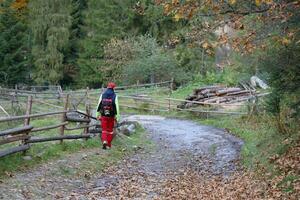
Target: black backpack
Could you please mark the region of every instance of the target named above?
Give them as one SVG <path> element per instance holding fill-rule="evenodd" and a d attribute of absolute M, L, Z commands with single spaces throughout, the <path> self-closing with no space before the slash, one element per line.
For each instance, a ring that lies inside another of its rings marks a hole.
<path fill-rule="evenodd" d="M 100 110 L 101 116 L 110 117 L 114 117 L 116 114 L 115 96 L 116 95 L 107 95 L 103 94 L 102 99 L 100 105 L 98 109 L 99 112 Z"/>

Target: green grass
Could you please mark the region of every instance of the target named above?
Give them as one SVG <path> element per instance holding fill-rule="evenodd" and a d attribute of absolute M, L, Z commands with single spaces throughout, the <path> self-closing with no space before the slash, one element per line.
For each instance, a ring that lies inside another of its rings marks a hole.
<path fill-rule="evenodd" d="M 242 139 L 244 142 L 241 153 L 242 157 L 242 161 L 245 166 L 250 169 L 257 169 L 257 165 L 262 165 L 266 167 L 268 171 L 274 171 L 273 165 L 269 162 L 269 158 L 273 155 L 277 154 L 280 155 L 286 151 L 289 146 L 286 144 L 282 143 L 286 137 L 285 135 L 279 134 L 274 125 L 272 120 L 267 116 L 262 116 L 250 120 L 245 117 L 225 117 L 214 119 L 197 120 L 199 123 L 227 129 L 234 135 Z"/>
<path fill-rule="evenodd" d="M 81 150 L 93 148 L 97 148 L 101 147 L 100 137 L 96 137 L 88 140 L 75 140 L 69 141 L 65 140 L 63 144 L 59 144 L 59 141 L 39 143 L 33 144 L 29 150 L 26 155 L 29 155 L 33 158 L 30 160 L 24 160 L 22 153 L 13 154 L 0 159 L 0 178 L 9 175 L 14 172 L 28 169 L 52 159 L 60 158 L 67 154 L 77 152 Z M 121 139 L 117 137 L 114 141 L 114 147 L 109 153 L 113 159 L 111 161 L 115 161 L 127 153 L 132 152 L 133 146 L 145 146 L 149 141 L 143 137 L 144 131 L 139 127 L 136 134 L 134 134 L 129 138 L 125 137 Z M 47 126 L 47 125 L 56 124 L 58 119 L 54 118 L 47 118 L 49 119 L 44 119 L 32 121 L 32 125 L 36 127 Z M 53 129 L 52 130 L 40 132 L 35 133 L 35 136 L 42 137 L 52 136 L 59 135 L 59 129 Z M 96 159 L 92 161 L 100 167 L 105 165 L 97 163 L 100 162 L 106 163 L 111 158 L 105 157 L 99 161 Z M 80 134 L 81 130 L 77 130 L 67 134 Z M 11 143 L 4 147 L 9 147 L 18 145 L 15 143 Z M 67 169 L 61 172 L 64 174 L 67 174 L 71 171 Z"/>
<path fill-rule="evenodd" d="M 150 140 L 146 139 L 145 135 L 145 131 L 140 127 L 136 129 L 136 133 L 131 135 L 130 137 L 123 136 L 122 138 L 118 137 L 113 141 L 113 148 L 105 152 L 105 156 L 93 155 L 88 157 L 88 159 L 81 163 L 80 170 L 75 172 L 77 174 L 81 174 L 87 172 L 95 172 L 103 170 L 106 167 L 114 164 L 121 160 L 124 156 L 125 155 L 129 155 L 135 152 L 137 148 L 141 147 L 142 148 L 147 151 L 151 151 L 151 150 L 154 146 L 154 145 Z"/>
<path fill-rule="evenodd" d="M 217 144 L 212 144 L 209 148 L 209 150 L 210 154 L 214 156 L 216 154 L 217 146 L 218 148 Z"/>
<path fill-rule="evenodd" d="M 26 155 L 29 155 L 33 158 L 30 160 L 24 160 L 22 153 L 18 153 L 1 158 L 0 159 L 0 177 L 3 177 L 12 173 L 19 171 L 26 170 L 51 159 L 63 157 L 64 155 L 88 148 L 95 148 L 101 146 L 99 138 L 97 139 L 92 139 L 85 141 L 67 141 L 62 144 L 57 143 L 59 142 L 51 143 L 45 143 L 33 144 L 29 150 Z"/>

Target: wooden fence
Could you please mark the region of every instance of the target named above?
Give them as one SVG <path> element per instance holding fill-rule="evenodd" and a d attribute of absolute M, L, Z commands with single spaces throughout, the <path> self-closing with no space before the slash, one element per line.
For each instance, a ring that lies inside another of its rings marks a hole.
<path fill-rule="evenodd" d="M 56 99 L 52 98 L 56 93 L 52 93 L 47 91 L 37 92 L 23 90 L 7 89 L 0 88 L 0 93 L 4 94 L 12 100 L 25 101 L 26 97 L 26 104 L 25 115 L 4 117 L 0 118 L 0 122 L 9 122 L 19 120 L 23 120 L 23 126 L 21 127 L 0 131 L 0 145 L 16 142 L 20 141 L 21 145 L 0 151 L 0 157 L 12 154 L 18 152 L 25 152 L 30 148 L 30 144 L 51 141 L 60 141 L 61 144 L 64 140 L 80 139 L 83 138 L 87 139 L 91 137 L 90 128 L 95 126 L 95 124 L 90 124 L 91 120 L 96 118 L 92 116 L 92 108 L 96 108 L 98 102 L 99 94 L 103 92 L 103 88 L 99 89 L 89 89 L 83 90 L 59 92 Z M 247 112 L 239 111 L 231 111 L 225 108 L 232 106 L 227 104 L 207 103 L 171 98 L 173 85 L 173 81 L 166 81 L 164 82 L 149 84 L 138 84 L 131 86 L 124 86 L 116 88 L 118 95 L 121 108 L 141 110 L 148 112 L 165 112 L 178 111 L 208 114 L 242 115 L 247 115 Z M 60 123 L 43 127 L 35 127 L 31 125 L 31 120 L 38 118 L 52 117 L 55 116 L 60 116 Z M 50 130 L 59 128 L 58 135 L 50 137 L 33 137 L 33 133 Z M 41 105 L 49 107 L 52 112 L 41 112 L 33 113 L 33 105 Z M 178 108 L 178 104 L 183 102 L 193 103 L 196 106 L 188 109 Z M 72 131 L 74 130 L 82 130 L 82 134 L 74 135 L 65 134 L 66 131 Z M 77 127 L 68 127 L 69 122 L 76 122 L 81 124 Z M 164 92 L 164 96 L 160 96 L 155 93 L 160 90 Z M 82 118 L 75 117 L 70 114 L 78 113 Z M 151 88 L 153 89 L 155 96 L 151 94 Z M 244 104 L 235 104 L 239 106 Z M 245 99 L 240 100 L 245 102 Z"/>
<path fill-rule="evenodd" d="M 91 137 L 90 128 L 96 126 L 96 124 L 90 124 L 91 119 L 97 119 L 91 115 L 91 106 L 96 107 L 99 95 L 105 88 L 97 89 L 89 89 L 63 92 L 59 86 L 60 89 L 53 91 L 35 90 L 37 89 L 27 90 L 15 88 L 15 89 L 0 88 L 1 99 L 11 101 L 11 108 L 21 104 L 26 106 L 25 115 L 9 115 L 2 106 L 1 110 L 5 112 L 7 116 L 5 117 L 0 117 L 0 123 L 18 121 L 23 121 L 23 125 L 20 127 L 8 129 L 0 131 L 0 145 L 5 145 L 10 143 L 19 142 L 19 145 L 14 146 L 10 145 L 4 150 L 0 150 L 0 157 L 2 157 L 19 152 L 25 152 L 30 148 L 31 144 L 36 143 L 52 141 L 60 141 L 61 144 L 64 140 L 80 139 L 84 138 L 87 139 Z M 167 81 L 163 82 L 150 84 L 139 84 L 128 86 L 116 87 L 116 93 L 122 93 L 122 91 L 131 91 L 134 95 L 138 95 L 145 92 L 142 90 L 149 87 L 158 87 L 162 88 L 165 85 L 167 85 L 166 89 L 169 90 L 169 85 L 173 85 L 173 81 Z M 53 117 L 60 116 L 60 123 L 48 126 L 40 127 L 35 127 L 31 125 L 31 121 L 37 118 Z M 53 129 L 58 129 L 58 135 L 49 137 L 34 137 L 33 133 L 50 130 Z M 51 108 L 51 112 L 41 112 L 33 113 L 33 106 L 38 104 Z M 81 135 L 73 135 L 65 134 L 66 131 L 72 131 L 75 130 L 83 130 Z M 74 122 L 82 124 L 77 127 L 68 127 L 69 122 Z M 67 114 L 74 114 L 74 112 L 84 117 L 80 118 Z M 80 105 L 84 105 L 85 112 L 79 109 Z M 102 130 L 99 128 L 97 134 Z M 37 85 L 33 88 L 39 88 Z"/>
<path fill-rule="evenodd" d="M 9 122 L 19 120 L 23 120 L 23 126 L 17 128 L 7 129 L 0 132 L 0 137 L 3 137 L 0 141 L 0 145 L 2 145 L 14 142 L 20 142 L 20 145 L 15 147 L 9 147 L 8 149 L 0 151 L 0 158 L 14 153 L 21 152 L 26 152 L 30 148 L 30 144 L 35 143 L 45 142 L 59 140 L 61 143 L 65 140 L 73 139 L 90 138 L 92 134 L 89 134 L 89 128 L 96 125 L 89 125 L 91 118 L 89 111 L 90 104 L 86 104 L 86 114 L 76 110 L 71 110 L 68 108 L 69 102 L 69 94 L 65 94 L 63 98 L 64 105 L 62 111 L 49 112 L 45 113 L 33 114 L 31 113 L 32 107 L 34 101 L 32 96 L 28 96 L 26 111 L 25 115 L 19 116 L 15 116 L 0 118 L 0 122 Z M 60 114 L 60 123 L 54 125 L 42 127 L 35 127 L 30 124 L 31 120 L 38 118 L 52 116 L 56 116 Z M 47 137 L 32 137 L 31 133 L 50 130 L 51 129 L 56 129 L 59 128 L 59 133 L 57 136 Z M 78 135 L 65 135 L 65 131 L 79 130 L 77 129 L 83 129 L 82 134 Z M 69 122 L 77 122 L 85 124 L 78 127 L 72 128 L 68 128 L 67 126 Z M 68 117 L 67 113 L 77 113 L 84 116 L 84 118 Z"/>

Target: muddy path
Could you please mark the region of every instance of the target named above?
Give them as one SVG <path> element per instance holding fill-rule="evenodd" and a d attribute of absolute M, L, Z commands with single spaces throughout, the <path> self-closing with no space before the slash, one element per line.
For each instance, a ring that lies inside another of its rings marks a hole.
<path fill-rule="evenodd" d="M 139 122 L 147 131 L 147 135 L 156 146 L 150 151 L 140 148 L 135 155 L 130 156 L 114 166 L 110 166 L 102 172 L 92 174 L 90 179 L 79 178 L 70 180 L 71 179 L 60 178 L 59 173 L 54 173 L 58 163 L 63 161 L 54 161 L 51 167 L 42 166 L 38 168 L 33 172 L 21 174 L 16 176 L 7 182 L 0 183 L 0 199 L 55 199 L 59 198 L 66 199 L 162 199 L 165 192 L 170 189 L 166 187 L 166 183 L 171 181 L 173 185 L 169 192 L 174 189 L 174 183 L 176 186 L 176 177 L 186 174 L 192 171 L 191 176 L 194 173 L 208 177 L 215 176 L 227 177 L 237 169 L 236 162 L 239 157 L 242 141 L 224 132 L 223 130 L 207 126 L 200 125 L 190 121 L 184 120 L 172 119 L 156 116 L 129 116 L 127 120 Z M 80 158 L 74 154 L 64 159 L 65 165 L 70 164 L 69 159 L 80 161 L 82 158 L 82 154 L 78 154 Z M 43 180 L 42 188 L 35 183 Z M 88 156 L 95 153 L 95 151 L 85 154 Z M 96 153 L 101 154 L 101 150 L 96 150 Z M 74 165 L 73 161 L 70 165 Z"/>
<path fill-rule="evenodd" d="M 135 155 L 123 161 L 120 165 L 109 168 L 88 187 L 81 191 L 77 191 L 76 195 L 73 195 L 73 199 L 162 199 L 166 189 L 165 185 L 168 181 L 173 180 L 189 171 L 193 171 L 193 173 L 205 175 L 206 177 L 213 176 L 227 177 L 236 170 L 236 162 L 238 159 L 242 141 L 224 132 L 223 130 L 207 126 L 203 126 L 187 120 L 169 119 L 157 116 L 131 116 L 127 120 L 137 121 L 147 130 L 149 138 L 156 144 L 156 148 L 149 153 L 142 151 Z M 174 189 L 171 185 L 170 190 Z"/>

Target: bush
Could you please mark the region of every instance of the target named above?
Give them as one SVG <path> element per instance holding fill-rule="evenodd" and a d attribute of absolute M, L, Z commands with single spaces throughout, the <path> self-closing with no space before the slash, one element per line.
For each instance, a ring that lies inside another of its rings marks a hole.
<path fill-rule="evenodd" d="M 268 82 L 272 89 L 272 92 L 268 99 L 266 108 L 276 119 L 279 132 L 284 133 L 290 133 L 297 132 L 297 126 L 299 126 L 300 112 L 300 46 L 295 42 L 300 39 L 300 35 L 296 35 L 295 40 L 288 44 L 284 46 L 277 48 L 272 48 L 267 52 L 268 56 L 261 62 L 261 67 L 268 73 L 269 77 Z"/>
<path fill-rule="evenodd" d="M 124 80 L 127 84 L 131 84 L 136 83 L 137 79 L 141 83 L 157 82 L 161 81 L 170 80 L 175 77 L 176 82 L 183 82 L 189 79 L 190 76 L 181 69 L 180 69 L 171 53 L 166 51 L 158 45 L 155 39 L 148 36 L 141 36 L 136 39 L 133 44 L 133 58 L 124 68 L 125 80 Z"/>
<path fill-rule="evenodd" d="M 206 85 L 223 84 L 229 86 L 235 86 L 239 83 L 238 82 L 242 80 L 242 78 L 239 73 L 239 72 L 233 70 L 227 69 L 225 69 L 222 73 L 218 73 L 214 71 L 209 71 L 205 74 L 207 75 L 199 75 L 194 78 L 194 82 L 201 83 L 203 84 L 201 85 Z"/>

